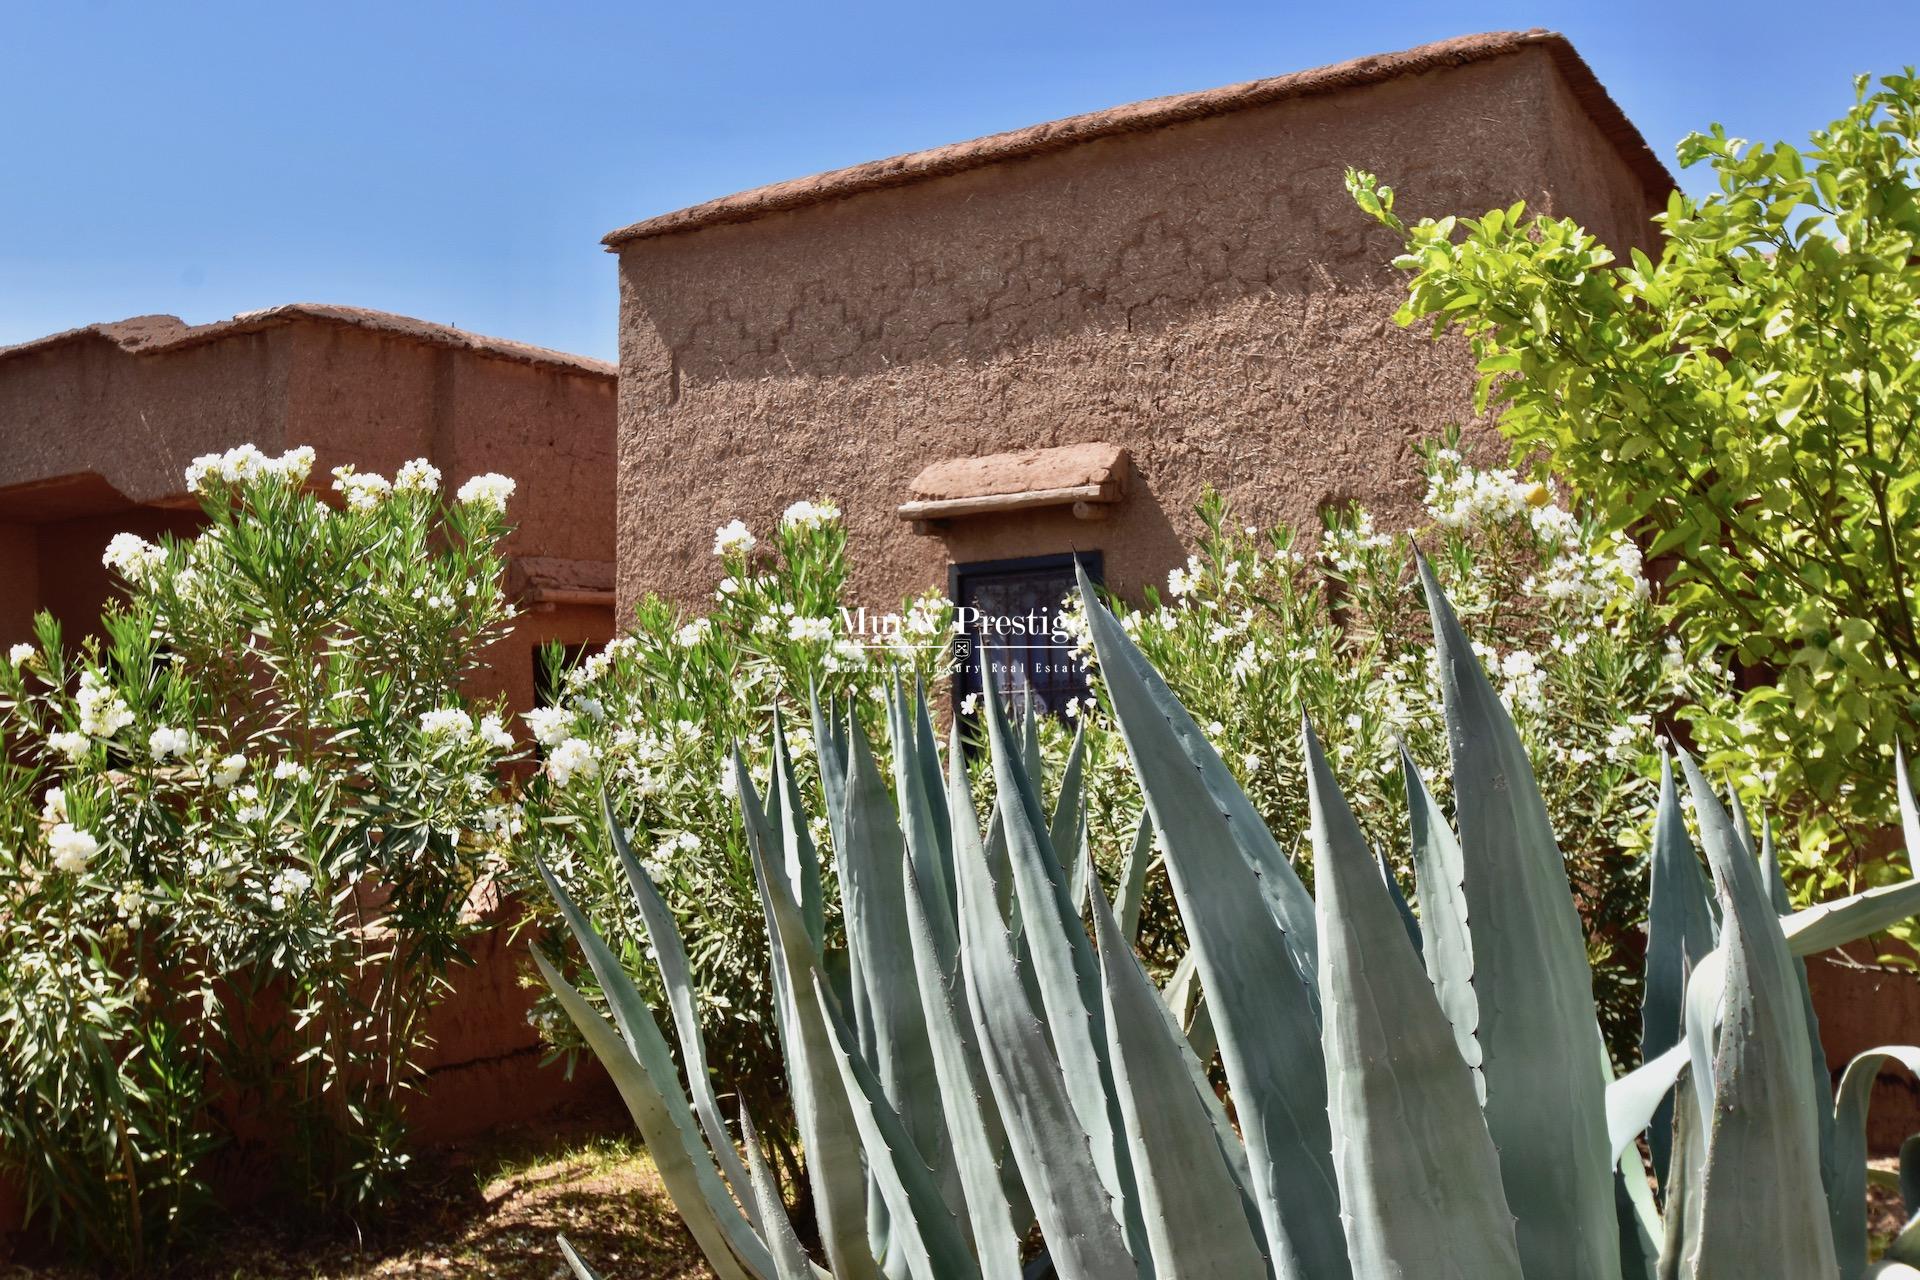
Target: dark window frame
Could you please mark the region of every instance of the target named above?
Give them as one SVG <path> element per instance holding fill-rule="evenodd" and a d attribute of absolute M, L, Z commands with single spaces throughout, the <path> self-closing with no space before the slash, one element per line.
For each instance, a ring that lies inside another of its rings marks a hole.
<path fill-rule="evenodd" d="M 1095 586 L 1105 586 L 1103 552 L 1091 550 L 977 561 L 950 563 L 948 575 L 948 597 L 958 609 L 968 603 L 965 593 L 971 580 L 1029 573 L 1064 571 L 1070 590 L 1075 563 L 1082 566 Z M 952 697 L 955 716 L 959 717 L 963 701 L 969 693 L 982 691 L 984 681 L 979 678 L 979 641 L 970 634 L 967 638 L 966 659 L 955 668 L 952 680 Z M 1080 682 L 1084 693 L 1090 687 L 1083 674 Z M 1051 710 L 1042 708 L 1044 714 L 1054 714 Z"/>

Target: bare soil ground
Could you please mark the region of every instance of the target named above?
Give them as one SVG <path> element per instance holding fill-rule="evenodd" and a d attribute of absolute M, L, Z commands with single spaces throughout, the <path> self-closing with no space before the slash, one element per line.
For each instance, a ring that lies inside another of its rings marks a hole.
<path fill-rule="evenodd" d="M 465 1280 L 558 1280 L 569 1275 L 554 1240 L 563 1233 L 606 1280 L 687 1280 L 712 1276 L 667 1197 L 652 1161 L 638 1144 L 620 1133 L 620 1118 L 602 1117 L 539 1134 L 507 1134 L 493 1141 L 421 1155 L 410 1197 L 390 1220 L 365 1236 L 301 1234 L 259 1219 L 241 1218 L 211 1229 L 205 1242 L 168 1272 L 169 1280 L 384 1280 L 401 1277 L 458 1277 Z M 0 1265 L 0 1280 L 81 1280 L 81 1271 Z"/>

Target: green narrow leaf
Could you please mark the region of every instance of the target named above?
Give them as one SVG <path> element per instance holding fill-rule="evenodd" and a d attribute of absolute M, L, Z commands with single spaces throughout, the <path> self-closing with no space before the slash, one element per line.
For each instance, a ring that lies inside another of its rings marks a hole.
<path fill-rule="evenodd" d="M 771 1272 L 770 1256 L 765 1271 L 748 1272 L 737 1258 L 716 1206 L 722 1200 L 743 1228 L 747 1226 L 708 1161 L 705 1179 L 680 1132 L 665 1095 L 616 1030 L 608 1024 L 536 947 L 532 952 L 537 967 L 587 1044 L 609 1074 L 647 1144 L 673 1203 L 707 1260 L 721 1280 L 744 1280 Z"/>
<path fill-rule="evenodd" d="M 820 963 L 800 910 L 782 876 L 775 872 L 773 840 L 744 760 L 734 753 L 736 787 L 748 837 L 748 846 L 766 919 L 781 1031 L 819 1233 L 835 1280 L 879 1280 L 881 1274 L 867 1231 L 867 1195 L 859 1130 L 838 1071 L 825 1022 L 816 1001 L 806 998 L 796 987 Z"/>
<path fill-rule="evenodd" d="M 1109 1055 L 1142 1201 L 1143 1216 L 1157 1276 L 1167 1280 L 1217 1276 L 1221 1280 L 1246 1280 L 1268 1274 L 1257 1218 L 1223 1155 L 1213 1123 L 1182 1050 L 1182 1041 L 1168 1024 L 1158 991 L 1140 968 L 1102 894 L 1094 894 L 1092 908 L 1100 960 Z"/>
<path fill-rule="evenodd" d="M 1122 869 L 1117 914 L 1123 933 L 1130 942 L 1137 939 L 1141 912 L 1143 907 L 1146 881 L 1153 857 L 1154 838 L 1150 814 L 1143 810 Z"/>
<path fill-rule="evenodd" d="M 735 1150 L 714 1094 L 695 1002 L 696 996 L 682 939 L 671 912 L 631 848 L 624 828 L 615 815 L 608 795 L 603 789 L 601 799 L 602 818 L 641 915 L 669 1003 L 695 1110 L 704 1134 L 731 1189 L 755 1227 L 764 1234 L 764 1224 L 759 1221 L 746 1169 Z"/>
<path fill-rule="evenodd" d="M 888 697 L 889 725 L 892 737 L 894 788 L 907 854 L 934 915 L 950 922 L 955 920 L 950 887 L 951 852 L 941 844 L 951 842 L 944 800 L 944 779 L 930 791 L 917 725 L 900 697 Z M 936 937 L 937 942 L 957 941 L 957 934 L 949 928 Z M 951 966 L 956 952 L 942 951 L 943 966 Z"/>
<path fill-rule="evenodd" d="M 1412 947 L 1360 829 L 1330 771 L 1310 725 L 1303 732 L 1319 914 L 1321 1009 L 1333 1156 L 1339 1179 L 1343 1222 L 1354 1276 L 1520 1280 L 1522 1270 L 1498 1159 L 1467 1067 L 1416 950 Z"/>
<path fill-rule="evenodd" d="M 1809 1054 L 1810 1107 L 1816 1119 L 1823 1184 L 1831 1197 L 1837 1177 L 1834 1128 L 1830 1106 L 1833 1093 L 1833 1084 L 1820 1034 L 1818 1014 L 1814 1004 L 1805 960 L 1795 956 L 1790 962 L 1806 1032 Z M 1777 917 L 1792 913 L 1790 897 L 1772 837 L 1770 820 L 1763 816 L 1762 829 L 1758 858 L 1771 907 Z"/>
<path fill-rule="evenodd" d="M 1389 892 L 1390 899 L 1417 953 L 1423 949 L 1423 939 L 1419 922 L 1398 881 L 1394 871 L 1384 853 L 1376 853 L 1377 866 L 1384 886 Z"/>
<path fill-rule="evenodd" d="M 1099 1176 L 1085 1132 L 1068 1097 L 1064 1078 L 1016 966 L 1012 942 L 999 903 L 999 890 L 970 805 L 951 805 L 965 991 L 982 1062 L 1022 1180 L 1029 1192 L 1056 1271 L 1065 1280 L 1113 1280 L 1135 1274 L 1111 1196 Z"/>
<path fill-rule="evenodd" d="M 1244 850 L 1253 838 L 1237 814 L 1251 807 L 1190 719 L 1146 663 L 1081 574 L 1085 609 L 1117 720 L 1165 852 L 1169 876 L 1194 948 L 1247 1149 L 1252 1193 L 1260 1211 L 1276 1274 L 1284 1280 L 1339 1280 L 1349 1274 L 1331 1154 L 1325 1075 L 1316 1017 L 1317 993 L 1309 997 L 1296 957 Z M 1222 785 L 1240 797 L 1239 805 L 1222 802 Z M 1318 927 L 1308 918 L 1308 937 Z"/>
<path fill-rule="evenodd" d="M 941 1104 L 968 1213 L 972 1242 L 985 1280 L 1019 1280 L 1021 1241 L 1030 1212 L 1015 1209 L 1007 1196 L 1001 1167 L 1007 1142 L 972 1032 L 957 971 L 957 937 L 946 943 L 935 942 L 940 929 L 953 927 L 930 914 L 914 866 L 905 871 L 905 893 L 910 937 L 914 953 L 917 986 L 933 1051 Z M 952 963 L 941 958 L 949 947 L 956 958 Z"/>
<path fill-rule="evenodd" d="M 808 827 L 806 814 L 787 744 L 783 719 L 776 705 L 773 722 L 773 788 L 780 798 L 778 834 L 787 872 L 809 932 L 817 949 L 825 947 L 824 897 L 817 850 Z"/>
<path fill-rule="evenodd" d="M 1701 1235 L 1701 1212 L 1707 1161 L 1707 1132 L 1694 1090 L 1691 1065 L 1683 1064 L 1674 1089 L 1673 1123 L 1668 1176 L 1664 1184 L 1663 1234 L 1658 1273 L 1659 1280 L 1693 1280 Z"/>
<path fill-rule="evenodd" d="M 942 796 L 945 782 L 933 721 L 924 686 L 917 682 L 915 723 L 916 759 L 920 769 L 925 794 L 931 797 Z M 933 807 L 934 834 L 939 855 L 942 891 L 951 911 L 955 899 L 955 890 L 952 860 L 952 837 L 949 817 L 944 806 L 936 803 Z M 955 749 L 960 749 L 956 734 Z M 957 916 L 949 918 L 957 924 Z"/>
<path fill-rule="evenodd" d="M 961 1205 L 961 1189 L 940 1104 L 933 1052 L 919 998 L 905 904 L 904 873 L 909 856 L 893 804 L 863 731 L 856 722 L 851 728 L 844 845 L 838 863 L 849 948 L 858 961 L 872 1017 L 873 1052 L 864 1057 L 877 1076 L 891 1109 L 900 1115 L 918 1150 L 928 1158 L 947 1203 Z M 911 766 L 903 776 L 909 780 L 901 799 L 901 810 L 925 809 L 925 796 L 914 796 L 917 780 Z M 937 856 L 932 849 L 923 870 L 929 879 L 937 878 Z"/>
<path fill-rule="evenodd" d="M 1697 1280 L 1730 1280 L 1768 1274 L 1815 1277 L 1834 1275 L 1837 1266 L 1819 1161 L 1817 1124 L 1808 1102 L 1811 1092 L 1806 1026 L 1795 988 L 1791 955 L 1755 860 L 1748 855 L 1729 816 L 1689 756 L 1681 755 L 1707 857 L 1724 907 L 1720 947 L 1726 958 L 1721 1030 L 1714 1058 L 1713 1122 L 1708 1144 Z"/>
<path fill-rule="evenodd" d="M 1681 1042 L 1684 1032 L 1683 999 L 1689 976 L 1715 945 L 1711 891 L 1684 820 L 1669 756 L 1661 751 L 1661 777 L 1649 866 L 1648 928 L 1641 1016 L 1640 1052 L 1643 1063 L 1653 1061 Z M 1655 1172 L 1664 1193 L 1672 1134 L 1672 1099 L 1664 1096 L 1650 1119 L 1648 1139 Z"/>
<path fill-rule="evenodd" d="M 1146 1237 L 1107 1054 L 1097 958 L 1069 892 L 1067 869 L 1045 833 L 1037 781 L 1025 772 L 991 674 L 987 674 L 984 699 L 994 775 L 1013 882 L 1046 1020 L 1070 1101 L 1089 1140 L 1096 1168 L 1118 1208 L 1135 1259 L 1145 1257 Z"/>
<path fill-rule="evenodd" d="M 1619 1280 L 1620 1266 L 1613 1186 L 1614 1161 L 1606 1155 L 1605 1077 L 1592 1047 L 1595 1014 L 1585 940 L 1564 865 L 1518 735 L 1424 558 L 1419 565 L 1433 621 L 1454 777 L 1454 792 L 1468 913 L 1472 926 L 1487 1123 L 1500 1158 L 1507 1199 L 1516 1217 L 1519 1251 L 1528 1276 L 1574 1280 Z"/>
<path fill-rule="evenodd" d="M 582 1260 L 564 1235 L 558 1235 L 556 1239 L 566 1262 L 577 1280 L 600 1280 L 598 1274 Z"/>
<path fill-rule="evenodd" d="M 1062 860 L 1068 876 L 1068 898 L 1076 910 L 1083 910 L 1087 901 L 1087 882 L 1082 872 L 1085 862 L 1078 856 L 1086 842 L 1086 811 L 1084 795 L 1084 759 L 1085 751 L 1084 726 L 1078 726 L 1075 733 L 1049 825 L 1051 847 Z"/>
<path fill-rule="evenodd" d="M 981 1274 L 954 1215 L 924 1157 L 901 1118 L 888 1101 L 881 1082 L 867 1066 L 856 1044 L 853 1031 L 837 1008 L 817 966 L 808 972 L 810 997 L 830 1031 L 834 1062 L 853 1111 L 870 1175 L 880 1187 L 887 1204 L 891 1244 L 900 1249 L 912 1280 L 978 1280 Z"/>
<path fill-rule="evenodd" d="M 1124 675 L 1127 687 L 1139 689 L 1141 706 L 1169 722 L 1156 735 L 1183 756 L 1220 816 L 1213 822 L 1253 872 L 1253 883 L 1281 931 L 1300 982 L 1318 1018 L 1317 954 L 1315 908 L 1311 895 L 1261 817 L 1215 749 L 1157 671 L 1098 600 L 1095 590 L 1083 570 L 1077 575 L 1090 620 L 1104 611 L 1109 642 L 1099 659 L 1111 686 L 1116 675 Z"/>
<path fill-rule="evenodd" d="M 1473 945 L 1464 886 L 1465 868 L 1458 841 L 1406 745 L 1401 743 L 1400 756 L 1409 810 L 1412 856 L 1421 911 L 1422 958 L 1441 1007 L 1453 1029 L 1460 1055 L 1472 1070 L 1476 1093 L 1484 1103 L 1485 1093 L 1481 1051 L 1477 1036 L 1480 1017 L 1474 979 Z"/>
<path fill-rule="evenodd" d="M 739 1113 L 742 1142 L 748 1154 L 751 1184 L 764 1237 L 769 1246 L 775 1268 L 774 1280 L 813 1280 L 812 1268 L 788 1215 L 785 1203 L 761 1152 L 759 1137 L 743 1103 Z"/>
<path fill-rule="evenodd" d="M 1874 1081 L 1885 1064 L 1895 1062 L 1920 1075 L 1920 1048 L 1909 1046 L 1882 1046 L 1855 1056 L 1845 1070 L 1834 1103 L 1835 1169 L 1837 1176 L 1829 1203 L 1831 1234 L 1838 1255 L 1840 1280 L 1852 1280 L 1866 1272 L 1869 1244 L 1866 1218 L 1867 1164 L 1868 1154 L 1866 1124 Z"/>

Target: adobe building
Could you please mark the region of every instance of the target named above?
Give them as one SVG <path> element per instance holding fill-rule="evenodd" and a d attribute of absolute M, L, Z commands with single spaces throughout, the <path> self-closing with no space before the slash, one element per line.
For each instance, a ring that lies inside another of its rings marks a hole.
<path fill-rule="evenodd" d="M 489 658 L 489 674 L 476 693 L 504 692 L 516 710 L 534 705 L 538 646 L 602 644 L 614 634 L 612 476 L 616 369 L 603 362 L 370 310 L 295 303 L 194 327 L 165 314 L 99 324 L 0 349 L 0 645 L 30 638 L 34 613 L 48 609 L 73 637 L 95 629 L 101 606 L 117 588 L 100 555 L 117 531 L 190 533 L 201 521 L 197 501 L 185 490 L 184 471 L 194 457 L 251 442 L 272 454 L 306 443 L 317 451 L 316 484 L 342 463 L 390 475 L 403 461 L 425 456 L 441 469 L 449 486 L 488 470 L 513 476 L 519 485 L 509 512 L 517 527 L 506 543 L 510 582 L 525 613 Z"/>
<path fill-rule="evenodd" d="M 695 602 L 713 590 L 712 529 L 736 516 L 764 530 L 792 500 L 830 496 L 845 509 L 856 589 L 865 603 L 886 604 L 933 585 L 984 584 L 1051 554 L 1100 551 L 1107 583 L 1129 592 L 1185 560 L 1203 487 L 1214 485 L 1249 522 L 1313 522 L 1323 506 L 1359 497 L 1411 518 L 1422 490 L 1412 446 L 1472 417 L 1469 352 L 1393 325 L 1405 281 L 1389 264 L 1399 246 L 1354 206 L 1342 184 L 1347 167 L 1370 169 L 1395 188 L 1403 216 L 1482 211 L 1524 199 L 1534 211 L 1574 217 L 1616 249 L 1649 244 L 1673 179 L 1562 36 L 1535 31 L 1471 36 L 1266 80 L 1139 103 L 743 192 L 636 223 L 606 236 L 621 277 L 619 591 L 623 611 L 648 590 Z"/>

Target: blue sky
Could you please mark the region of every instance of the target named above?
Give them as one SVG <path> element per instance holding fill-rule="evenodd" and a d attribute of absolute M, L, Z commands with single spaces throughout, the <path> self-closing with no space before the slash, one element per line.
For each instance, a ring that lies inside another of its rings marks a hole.
<path fill-rule="evenodd" d="M 197 323 L 292 300 L 370 306 L 610 359 L 615 354 L 616 277 L 597 239 L 620 224 L 750 186 L 1155 95 L 1250 79 L 1478 30 L 1546 25 L 1567 32 L 1663 158 L 1683 132 L 1718 119 L 1743 137 L 1798 139 L 1845 108 L 1851 75 L 1920 58 L 1920 5 L 1876 3 L 1833 23 L 1805 4 L 1751 3 L 1341 3 L 1109 2 L 613 4 L 582 3 L 156 4 L 143 0 L 0 0 L 0 345 L 92 321 L 169 311 Z"/>

